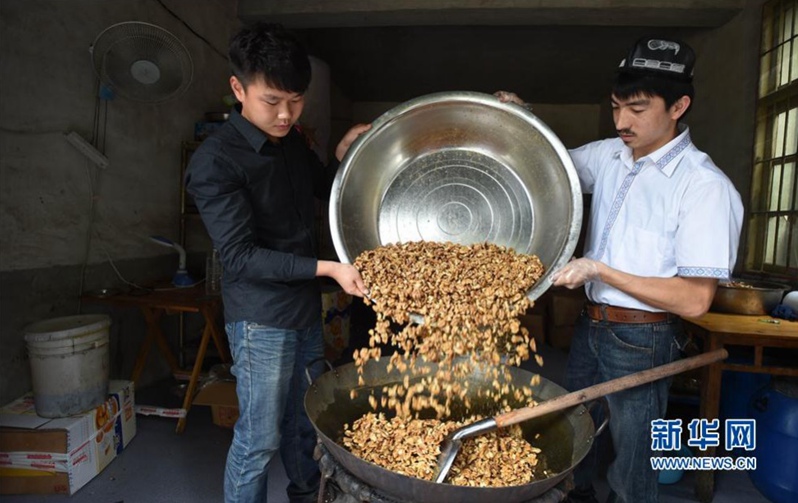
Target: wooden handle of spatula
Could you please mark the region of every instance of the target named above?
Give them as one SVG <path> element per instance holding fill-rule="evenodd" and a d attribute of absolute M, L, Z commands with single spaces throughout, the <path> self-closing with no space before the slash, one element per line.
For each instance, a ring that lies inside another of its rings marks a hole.
<path fill-rule="evenodd" d="M 515 424 L 553 412 L 558 411 L 596 399 L 618 391 L 624 390 L 710 364 L 728 357 L 728 352 L 724 349 L 718 349 L 710 352 L 680 360 L 591 386 L 582 390 L 569 393 L 541 403 L 532 407 L 526 407 L 514 410 L 495 416 L 494 420 L 499 428 Z"/>

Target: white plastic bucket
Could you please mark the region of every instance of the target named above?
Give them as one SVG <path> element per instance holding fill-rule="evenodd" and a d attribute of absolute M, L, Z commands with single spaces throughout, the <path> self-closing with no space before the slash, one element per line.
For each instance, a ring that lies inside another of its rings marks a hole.
<path fill-rule="evenodd" d="M 25 337 L 30 363 L 36 413 L 41 417 L 56 418 L 79 414 L 95 408 L 104 402 L 108 393 L 109 375 L 109 337 L 110 317 L 106 315 L 77 315 L 40 321 L 25 327 Z"/>

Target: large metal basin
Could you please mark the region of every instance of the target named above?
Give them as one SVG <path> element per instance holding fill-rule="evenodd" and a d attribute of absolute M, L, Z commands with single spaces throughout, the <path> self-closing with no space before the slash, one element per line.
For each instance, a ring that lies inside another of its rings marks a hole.
<path fill-rule="evenodd" d="M 351 263 L 362 252 L 385 244 L 418 241 L 448 241 L 461 244 L 490 242 L 510 247 L 521 253 L 536 254 L 546 268 L 546 274 L 527 293 L 533 301 L 549 288 L 551 271 L 566 263 L 572 256 L 580 231 L 582 215 L 582 197 L 577 175 L 569 154 L 555 134 L 531 112 L 514 104 L 502 103 L 492 95 L 469 92 L 446 92 L 422 96 L 393 108 L 373 122 L 372 129 L 357 139 L 343 160 L 334 183 L 330 203 L 330 226 L 335 249 L 341 261 Z"/>

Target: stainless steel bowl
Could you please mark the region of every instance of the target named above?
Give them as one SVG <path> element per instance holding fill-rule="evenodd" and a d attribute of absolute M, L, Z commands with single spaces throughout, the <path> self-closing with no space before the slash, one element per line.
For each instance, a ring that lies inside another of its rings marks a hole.
<path fill-rule="evenodd" d="M 362 252 L 385 244 L 416 241 L 447 241 L 462 244 L 490 242 L 510 247 L 521 253 L 536 254 L 546 267 L 547 273 L 527 294 L 533 301 L 550 287 L 550 271 L 566 263 L 571 257 L 578 240 L 582 217 L 582 195 L 577 175 L 569 154 L 555 134 L 531 112 L 514 104 L 502 103 L 492 95 L 470 92 L 446 92 L 423 96 L 397 106 L 374 121 L 371 129 L 356 140 L 343 160 L 334 183 L 330 203 L 330 225 L 334 246 L 341 261 L 350 263 Z"/>
<path fill-rule="evenodd" d="M 752 315 L 769 315 L 775 307 L 780 303 L 789 286 L 777 283 L 743 279 L 734 279 L 729 283 L 719 283 L 709 311 L 731 314 Z"/>

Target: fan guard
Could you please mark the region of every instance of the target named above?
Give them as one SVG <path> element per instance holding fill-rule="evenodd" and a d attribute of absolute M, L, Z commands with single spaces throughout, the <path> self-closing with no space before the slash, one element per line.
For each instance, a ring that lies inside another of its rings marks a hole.
<path fill-rule="evenodd" d="M 181 94 L 188 88 L 193 76 L 193 64 L 188 50 L 173 34 L 157 26 L 148 23 L 131 21 L 116 24 L 108 27 L 98 35 L 90 48 L 94 69 L 100 81 L 118 95 L 134 101 L 153 103 L 167 101 Z"/>

